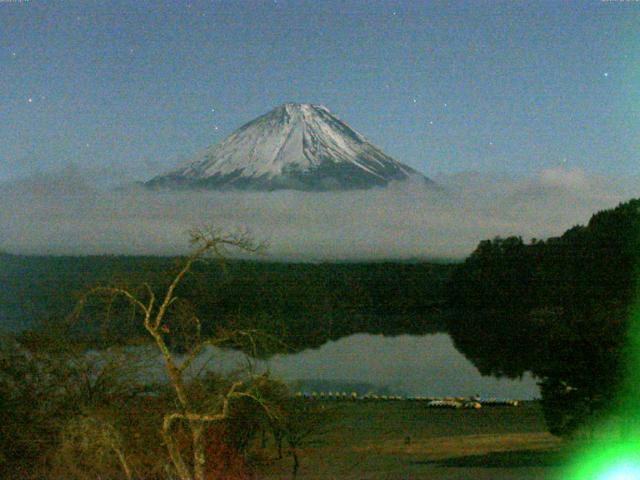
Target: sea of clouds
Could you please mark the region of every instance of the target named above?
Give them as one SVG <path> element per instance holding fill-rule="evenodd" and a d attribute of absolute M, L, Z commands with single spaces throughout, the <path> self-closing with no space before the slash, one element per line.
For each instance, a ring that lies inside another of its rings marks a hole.
<path fill-rule="evenodd" d="M 480 240 L 501 236 L 517 235 L 526 240 L 559 235 L 572 226 L 586 223 L 593 213 L 640 195 L 640 179 L 589 175 L 578 169 L 554 168 L 521 178 L 469 172 L 434 178 L 439 188 L 427 188 L 419 181 L 397 182 L 384 189 L 343 192 L 312 193 L 293 191 L 265 192 L 184 192 L 152 191 L 130 184 L 118 188 L 97 186 L 95 172 L 67 166 L 63 171 L 39 174 L 0 184 L 0 249 L 11 253 L 34 254 L 174 254 L 189 251 L 187 230 L 208 225 L 223 230 L 248 229 L 256 239 L 269 243 L 265 259 L 307 261 L 389 259 L 460 259 L 471 253 Z"/>

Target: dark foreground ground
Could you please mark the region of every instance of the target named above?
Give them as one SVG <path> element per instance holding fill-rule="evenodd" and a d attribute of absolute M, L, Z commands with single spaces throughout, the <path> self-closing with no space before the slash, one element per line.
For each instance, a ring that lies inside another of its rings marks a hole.
<path fill-rule="evenodd" d="M 558 478 L 562 456 L 560 452 L 561 442 L 546 431 L 540 408 L 535 402 L 528 402 L 518 407 L 486 407 L 479 410 L 446 410 L 428 409 L 424 404 L 408 402 L 358 403 L 335 403 L 335 419 L 326 433 L 307 445 L 301 455 L 301 463 L 298 479 L 440 479 L 452 480 L 551 479 Z M 293 478 L 287 464 L 279 463 L 270 468 L 265 478 L 276 479 Z"/>

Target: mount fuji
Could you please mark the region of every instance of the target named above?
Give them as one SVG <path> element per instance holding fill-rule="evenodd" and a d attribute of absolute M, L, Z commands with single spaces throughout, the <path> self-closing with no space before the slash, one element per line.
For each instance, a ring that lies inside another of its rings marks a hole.
<path fill-rule="evenodd" d="M 203 151 L 186 165 L 151 179 L 145 185 L 152 188 L 192 188 L 266 190 L 288 189 L 314 191 L 347 190 L 386 186 L 391 181 L 417 177 L 427 185 L 436 185 L 412 168 L 395 160 L 370 143 L 360 134 L 336 117 L 325 106 L 306 104 L 286 103 L 244 125 L 219 143 Z"/>

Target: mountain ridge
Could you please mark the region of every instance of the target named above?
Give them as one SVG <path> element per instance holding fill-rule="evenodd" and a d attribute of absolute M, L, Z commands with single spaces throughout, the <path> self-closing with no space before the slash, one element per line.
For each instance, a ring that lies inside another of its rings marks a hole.
<path fill-rule="evenodd" d="M 428 184 L 434 183 L 410 167 L 394 160 L 368 141 L 365 137 L 335 116 L 324 105 L 285 103 L 245 124 L 220 142 L 206 149 L 195 157 L 189 164 L 152 178 L 144 185 L 154 188 L 193 188 L 271 190 L 287 189 L 319 191 L 361 189 L 387 185 L 390 181 L 419 176 Z"/>

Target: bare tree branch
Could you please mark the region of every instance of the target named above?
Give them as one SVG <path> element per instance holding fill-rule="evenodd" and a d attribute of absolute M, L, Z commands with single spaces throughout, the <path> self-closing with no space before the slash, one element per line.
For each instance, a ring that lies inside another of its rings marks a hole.
<path fill-rule="evenodd" d="M 199 228 L 189 232 L 194 251 L 183 259 L 163 294 L 157 297 L 152 287 L 147 282 L 142 285 L 146 293 L 145 298 L 140 298 L 129 290 L 121 287 L 97 287 L 89 291 L 78 303 L 73 315 L 79 315 L 89 296 L 98 295 L 108 295 L 112 298 L 120 296 L 127 300 L 135 309 L 139 309 L 144 317 L 144 326 L 162 355 L 166 372 L 177 399 L 179 410 L 163 416 L 162 434 L 172 464 L 181 480 L 204 480 L 205 455 L 203 429 L 204 423 L 220 421 L 229 418 L 231 401 L 243 398 L 249 399 L 257 403 L 269 417 L 275 415 L 264 400 L 257 394 L 249 390 L 243 390 L 244 382 L 240 380 L 233 383 L 223 396 L 221 409 L 217 412 L 195 412 L 185 382 L 184 374 L 207 346 L 219 346 L 231 343 L 249 345 L 250 353 L 255 356 L 258 351 L 255 331 L 247 330 L 231 333 L 221 331 L 216 338 L 202 339 L 202 321 L 194 314 L 190 314 L 189 319 L 195 326 L 191 345 L 184 359 L 179 362 L 171 351 L 165 339 L 167 335 L 172 335 L 166 320 L 170 308 L 177 300 L 176 289 L 191 271 L 195 263 L 204 259 L 209 255 L 213 256 L 224 269 L 226 259 L 231 250 L 253 254 L 265 252 L 266 244 L 256 242 L 247 231 L 224 232 L 211 228 Z M 174 437 L 173 428 L 176 421 L 183 421 L 191 433 L 191 442 L 193 457 L 192 462 L 187 462 Z"/>

